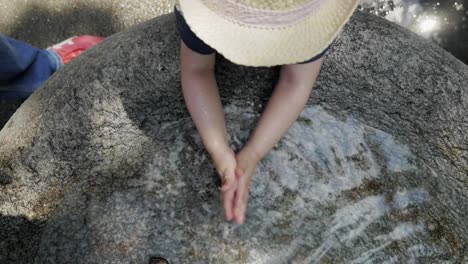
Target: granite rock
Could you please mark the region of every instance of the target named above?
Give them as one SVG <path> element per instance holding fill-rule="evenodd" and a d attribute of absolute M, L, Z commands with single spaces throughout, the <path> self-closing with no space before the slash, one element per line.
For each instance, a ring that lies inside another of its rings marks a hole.
<path fill-rule="evenodd" d="M 252 185 L 246 223 L 242 226 L 223 220 L 218 178 L 185 107 L 181 93 L 179 55 L 179 39 L 172 14 L 165 15 L 113 35 L 66 66 L 25 102 L 0 132 L 0 263 L 147 263 L 151 256 L 161 256 L 175 263 L 467 263 L 468 216 L 468 67 L 435 45 L 396 25 L 375 16 L 356 12 L 328 56 L 304 111 L 285 137 L 259 164 Z M 266 103 L 278 77 L 278 68 L 254 68 L 235 65 L 218 56 L 216 74 L 226 114 L 231 145 L 237 150 L 242 147 Z"/>

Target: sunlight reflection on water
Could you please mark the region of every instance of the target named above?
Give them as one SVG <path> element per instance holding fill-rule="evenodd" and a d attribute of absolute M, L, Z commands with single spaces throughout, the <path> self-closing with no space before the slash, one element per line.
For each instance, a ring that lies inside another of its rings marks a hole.
<path fill-rule="evenodd" d="M 406 28 L 424 37 L 433 41 L 466 63 L 468 62 L 468 55 L 464 46 L 468 35 L 468 25 L 467 21 L 468 11 L 466 7 L 467 4 L 465 0 L 371 0 L 360 0 L 360 10 L 381 16 Z"/>

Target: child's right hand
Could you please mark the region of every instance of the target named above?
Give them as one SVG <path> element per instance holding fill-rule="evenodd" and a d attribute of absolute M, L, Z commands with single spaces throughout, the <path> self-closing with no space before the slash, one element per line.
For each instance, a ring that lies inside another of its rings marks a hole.
<path fill-rule="evenodd" d="M 236 160 L 234 151 L 228 146 L 226 146 L 211 153 L 211 156 L 215 164 L 216 169 L 221 178 L 222 182 L 222 188 L 221 188 L 223 200 L 223 205 L 225 213 L 226 219 L 229 221 L 234 218 L 234 205 L 234 195 L 237 188 L 237 182 L 235 174 L 236 164 Z"/>

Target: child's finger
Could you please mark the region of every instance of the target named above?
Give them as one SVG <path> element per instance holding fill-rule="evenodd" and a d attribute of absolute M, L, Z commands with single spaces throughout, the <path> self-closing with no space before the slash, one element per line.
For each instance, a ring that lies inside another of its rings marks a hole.
<path fill-rule="evenodd" d="M 235 170 L 235 175 L 238 180 L 240 177 L 242 177 L 243 173 L 244 173 L 242 169 L 239 167 L 238 166 Z"/>
<path fill-rule="evenodd" d="M 222 192 L 226 192 L 227 191 L 235 188 L 235 183 L 236 181 L 234 175 L 225 174 L 223 185 L 222 184 L 221 190 Z"/>
<path fill-rule="evenodd" d="M 245 194 L 245 188 L 244 184 L 239 184 L 236 195 L 235 200 L 235 205 L 234 212 L 236 220 L 237 223 L 242 224 L 243 222 L 243 218 L 244 218 L 242 214 L 243 202 L 243 197 Z"/>
<path fill-rule="evenodd" d="M 245 195 L 243 196 L 241 208 L 240 213 L 240 222 L 243 223 L 245 218 L 247 206 L 248 204 L 248 192 L 245 192 Z"/>
<path fill-rule="evenodd" d="M 233 216 L 234 218 L 233 211 L 233 204 L 234 190 L 230 190 L 224 193 L 223 194 L 223 205 L 225 213 L 225 216 L 228 221 L 232 220 Z"/>
<path fill-rule="evenodd" d="M 244 218 L 245 218 L 244 214 L 241 213 L 241 212 L 237 212 L 239 213 L 236 213 L 235 218 L 237 223 L 239 224 L 243 224 L 244 222 Z"/>
<path fill-rule="evenodd" d="M 247 205 L 248 192 L 246 191 L 244 191 L 242 195 L 242 196 L 238 197 L 241 199 L 236 200 L 236 202 L 240 200 L 240 203 L 236 203 L 235 214 L 236 221 L 238 224 L 242 224 L 244 223 Z"/>

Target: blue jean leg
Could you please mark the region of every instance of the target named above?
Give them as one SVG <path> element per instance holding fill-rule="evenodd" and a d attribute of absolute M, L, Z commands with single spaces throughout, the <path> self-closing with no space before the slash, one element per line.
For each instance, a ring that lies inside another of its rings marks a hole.
<path fill-rule="evenodd" d="M 53 51 L 39 49 L 20 41 L 12 39 L 0 34 L 0 99 L 12 100 L 17 99 L 24 99 L 28 97 L 62 65 L 60 57 Z"/>

